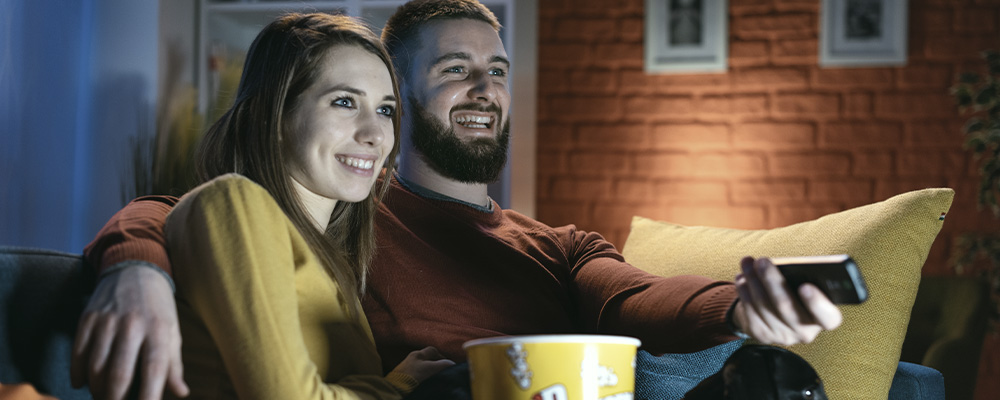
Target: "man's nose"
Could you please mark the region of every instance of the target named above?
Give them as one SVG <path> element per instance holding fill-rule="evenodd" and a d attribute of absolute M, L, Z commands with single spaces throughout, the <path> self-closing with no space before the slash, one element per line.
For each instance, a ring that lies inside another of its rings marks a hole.
<path fill-rule="evenodd" d="M 497 88 L 492 76 L 486 71 L 475 72 L 473 79 L 473 85 L 470 89 L 469 93 L 469 97 L 474 100 L 488 102 L 492 103 L 497 98 Z"/>

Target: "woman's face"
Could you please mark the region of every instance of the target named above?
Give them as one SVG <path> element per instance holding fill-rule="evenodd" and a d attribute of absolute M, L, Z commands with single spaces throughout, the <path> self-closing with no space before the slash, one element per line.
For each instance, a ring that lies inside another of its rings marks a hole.
<path fill-rule="evenodd" d="M 301 198 L 306 200 L 322 198 L 340 201 L 357 202 L 366 198 L 394 144 L 392 115 L 396 112 L 397 105 L 389 72 L 380 58 L 359 46 L 346 44 L 336 46 L 327 51 L 320 65 L 316 81 L 300 95 L 296 106 L 290 112 L 281 144 L 289 171 Z"/>

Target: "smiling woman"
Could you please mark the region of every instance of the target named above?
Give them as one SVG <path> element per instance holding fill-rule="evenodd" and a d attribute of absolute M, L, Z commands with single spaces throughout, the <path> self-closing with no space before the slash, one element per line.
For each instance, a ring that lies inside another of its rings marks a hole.
<path fill-rule="evenodd" d="M 372 32 L 349 17 L 320 14 L 290 14 L 278 18 L 262 30 L 249 49 L 235 103 L 208 131 L 196 157 L 199 174 L 204 183 L 183 197 L 167 218 L 165 229 L 170 259 L 178 264 L 174 269 L 185 378 L 196 398 L 401 398 L 428 376 L 453 363 L 442 359 L 433 347 L 415 352 L 385 377 L 359 299 L 374 248 L 373 216 L 387 185 L 375 183 L 383 165 L 392 171 L 398 148 L 399 94 L 388 56 Z M 79 349 L 101 353 L 99 344 L 88 343 L 85 333 Z M 80 324 L 83 332 L 99 329 L 85 314 Z M 185 389 L 174 385 L 174 393 L 183 396 Z"/>

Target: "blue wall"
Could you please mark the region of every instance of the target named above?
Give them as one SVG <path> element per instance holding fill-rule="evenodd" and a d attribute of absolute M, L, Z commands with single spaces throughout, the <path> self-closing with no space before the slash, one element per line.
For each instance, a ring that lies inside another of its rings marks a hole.
<path fill-rule="evenodd" d="M 156 90 L 158 33 L 157 0 L 0 0 L 0 245 L 19 245 L 80 252 L 106 220 L 121 206 L 121 177 L 127 166 L 127 144 L 131 136 L 152 131 Z"/>

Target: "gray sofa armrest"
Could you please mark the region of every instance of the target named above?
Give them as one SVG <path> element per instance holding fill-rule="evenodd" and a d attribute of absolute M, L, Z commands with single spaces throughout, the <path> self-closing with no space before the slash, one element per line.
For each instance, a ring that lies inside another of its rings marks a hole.
<path fill-rule="evenodd" d="M 80 255 L 46 250 L 0 246 L 0 383 L 32 383 L 39 392 L 65 400 L 91 399 L 88 389 L 73 389 L 70 383 L 70 357 L 77 322 L 93 283 L 85 269 Z"/>

